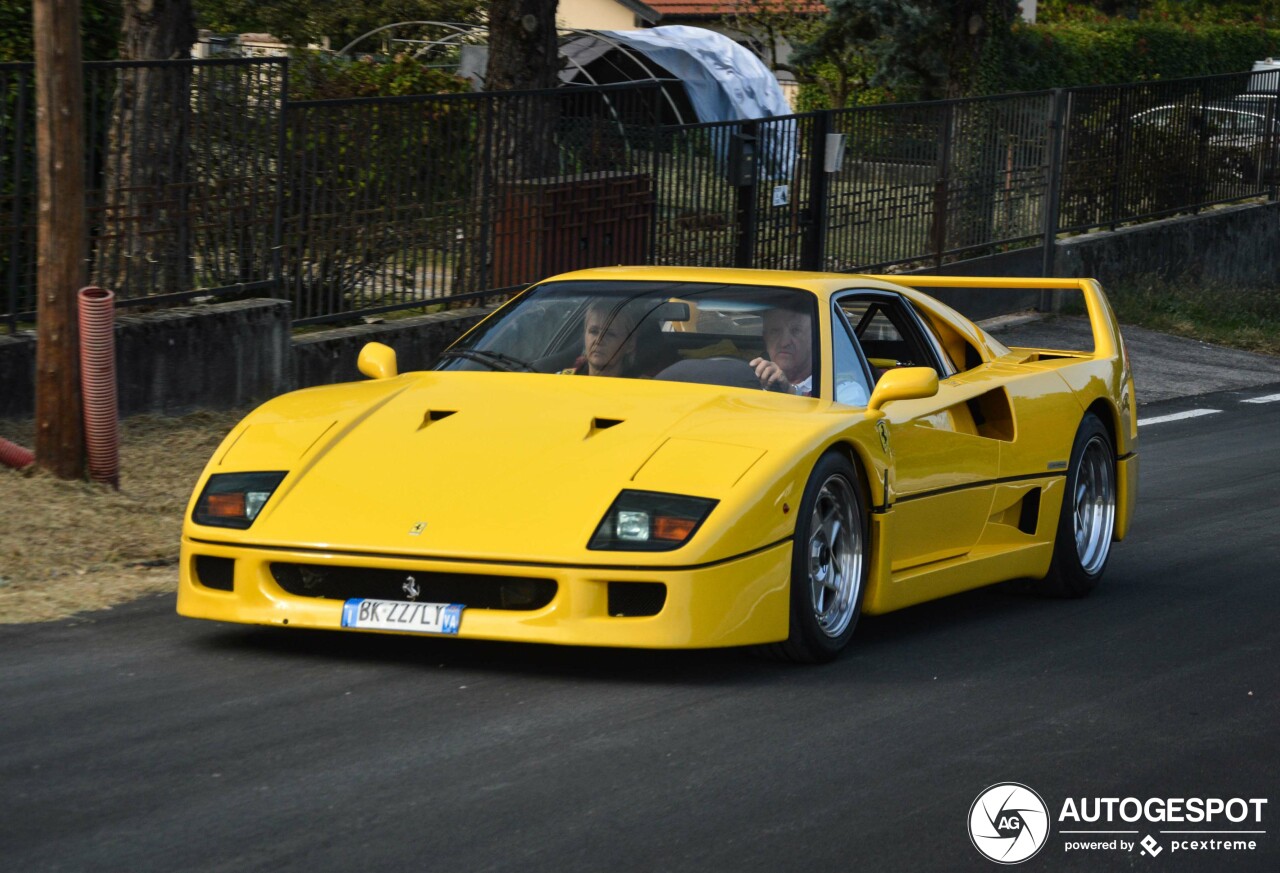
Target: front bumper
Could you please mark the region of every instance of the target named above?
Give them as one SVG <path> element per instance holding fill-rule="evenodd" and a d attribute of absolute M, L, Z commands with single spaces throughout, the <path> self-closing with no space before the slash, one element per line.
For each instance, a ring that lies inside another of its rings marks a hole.
<path fill-rule="evenodd" d="M 285 591 L 279 564 L 334 569 L 338 573 L 445 575 L 464 586 L 468 577 L 491 584 L 496 577 L 550 580 L 555 588 L 548 601 L 532 608 L 468 607 L 463 613 L 457 637 L 573 645 L 651 648 L 697 648 L 747 645 L 783 640 L 788 635 L 790 541 L 735 559 L 697 568 L 616 568 L 487 563 L 262 548 L 200 541 L 183 536 L 177 611 L 189 617 L 240 623 L 340 630 L 344 596 L 331 589 L 318 597 Z M 658 583 L 665 586 L 665 597 L 656 614 L 639 616 L 610 615 L 610 586 L 625 592 L 629 583 L 644 583 L 649 591 Z M 200 565 L 207 576 L 211 558 L 226 572 L 203 583 L 196 559 L 204 558 Z M 465 594 L 455 599 L 467 606 Z"/>

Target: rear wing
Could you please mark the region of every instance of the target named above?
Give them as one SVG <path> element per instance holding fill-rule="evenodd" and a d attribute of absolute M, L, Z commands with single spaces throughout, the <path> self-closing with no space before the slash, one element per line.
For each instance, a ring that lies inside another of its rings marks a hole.
<path fill-rule="evenodd" d="M 1080 292 L 1083 296 L 1086 312 L 1089 318 L 1094 342 L 1093 357 L 1107 359 L 1122 357 L 1124 352 L 1117 320 L 1099 282 L 1093 279 L 1074 279 L 1019 277 L 974 277 L 900 274 L 868 275 L 868 277 L 919 290 L 929 293 L 932 289 L 947 288 L 1000 291 L 1005 290 L 1038 290 L 1042 292 L 1040 308 L 1046 311 L 1052 309 L 1052 292 Z"/>

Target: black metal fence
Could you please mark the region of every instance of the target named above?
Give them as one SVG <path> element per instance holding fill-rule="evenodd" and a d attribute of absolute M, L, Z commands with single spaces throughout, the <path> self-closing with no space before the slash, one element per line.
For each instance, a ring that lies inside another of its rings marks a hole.
<path fill-rule="evenodd" d="M 286 64 L 281 60 L 222 59 L 144 62 L 91 62 L 84 64 L 86 197 L 91 280 L 115 290 L 122 304 L 166 302 L 248 289 L 262 291 L 277 288 L 282 112 L 286 97 Z M 16 322 L 33 318 L 36 305 L 36 226 L 35 121 L 32 67 L 28 64 L 0 64 L 0 273 L 5 283 L 3 318 L 13 332 Z"/>
<path fill-rule="evenodd" d="M 296 102 L 286 108 L 286 190 L 284 206 L 282 282 L 299 321 L 332 319 L 354 311 L 366 313 L 423 305 L 432 301 L 494 295 L 559 271 L 603 263 L 644 262 L 650 251 L 653 173 L 642 145 L 656 125 L 657 85 L 558 90 L 534 93 L 486 93 Z"/>
<path fill-rule="evenodd" d="M 85 64 L 91 275 L 127 305 L 269 293 L 290 298 L 297 322 L 321 322 L 503 294 L 555 272 L 602 264 L 659 263 L 848 271 L 929 265 L 1050 241 L 1056 234 L 1105 227 L 1260 197 L 1276 198 L 1280 164 L 1279 73 L 1258 73 L 915 104 L 887 105 L 748 121 L 662 126 L 663 83 L 521 92 L 290 102 L 286 60 L 231 60 Z M 30 65 L 0 64 L 0 316 L 12 331 L 35 316 L 34 116 Z"/>
<path fill-rule="evenodd" d="M 1070 90 L 1067 118 L 1067 147 L 1062 169 L 1060 231 L 1079 231 L 1150 219 L 1262 195 L 1275 199 L 1280 158 L 1280 71 Z"/>

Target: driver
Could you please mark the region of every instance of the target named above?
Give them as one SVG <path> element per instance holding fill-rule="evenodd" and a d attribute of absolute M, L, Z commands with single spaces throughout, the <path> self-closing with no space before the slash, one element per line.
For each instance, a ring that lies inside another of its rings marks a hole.
<path fill-rule="evenodd" d="M 763 318 L 763 339 L 767 357 L 757 357 L 749 362 L 764 389 L 811 397 L 813 388 L 812 317 L 808 312 L 801 309 L 779 306 L 767 311 Z"/>

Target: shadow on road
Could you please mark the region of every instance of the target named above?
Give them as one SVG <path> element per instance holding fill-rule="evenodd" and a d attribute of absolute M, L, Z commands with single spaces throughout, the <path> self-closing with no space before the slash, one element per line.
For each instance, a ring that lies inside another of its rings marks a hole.
<path fill-rule="evenodd" d="M 894 672 L 902 663 L 948 661 L 958 657 L 977 657 L 994 637 L 1007 633 L 1009 626 L 1052 612 L 1066 604 L 995 588 L 966 593 L 883 616 L 863 616 L 851 647 L 834 664 L 815 667 L 780 663 L 752 649 L 650 650 L 545 645 L 299 629 L 207 625 L 191 636 L 191 645 L 219 653 L 252 651 L 279 658 L 294 658 L 312 662 L 326 660 L 345 665 L 369 663 L 408 668 L 425 667 L 513 676 L 532 675 L 591 681 L 708 685 L 737 682 L 745 678 L 795 681 L 801 678 L 832 679 L 834 674 Z"/>

